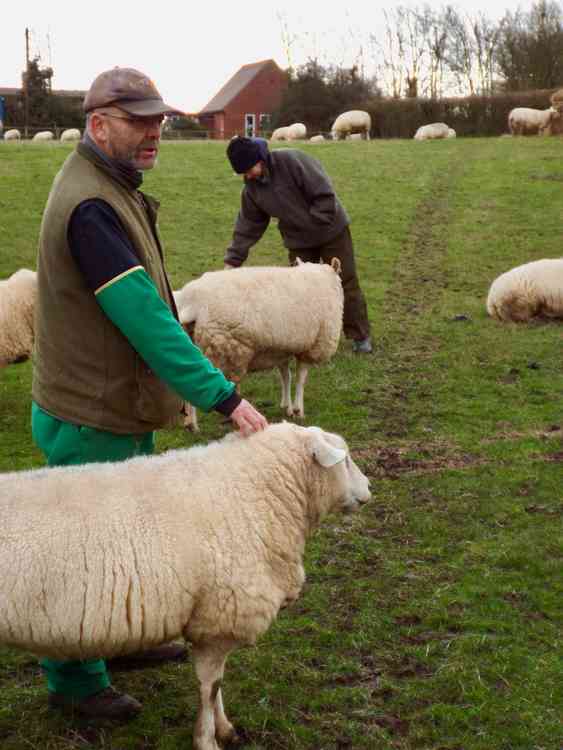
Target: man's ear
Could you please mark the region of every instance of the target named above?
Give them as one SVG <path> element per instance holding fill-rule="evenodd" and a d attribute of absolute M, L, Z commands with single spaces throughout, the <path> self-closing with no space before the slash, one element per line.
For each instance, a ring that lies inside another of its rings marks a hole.
<path fill-rule="evenodd" d="M 92 112 L 89 118 L 89 130 L 94 140 L 102 143 L 106 143 L 108 138 L 107 129 L 107 124 L 103 116 L 96 112 Z"/>
<path fill-rule="evenodd" d="M 312 433 L 311 440 L 311 453 L 316 462 L 325 468 L 331 467 L 345 460 L 346 456 L 346 451 L 333 446 L 325 440 L 322 430 L 317 427 L 309 427 L 308 430 Z"/>

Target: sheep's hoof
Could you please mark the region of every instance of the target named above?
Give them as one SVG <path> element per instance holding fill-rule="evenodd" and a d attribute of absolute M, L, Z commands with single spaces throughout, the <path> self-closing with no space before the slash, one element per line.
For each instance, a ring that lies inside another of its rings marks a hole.
<path fill-rule="evenodd" d="M 242 744 L 243 740 L 242 738 L 234 729 L 228 736 L 222 737 L 217 737 L 218 742 L 220 747 L 224 748 L 233 747 Z"/>

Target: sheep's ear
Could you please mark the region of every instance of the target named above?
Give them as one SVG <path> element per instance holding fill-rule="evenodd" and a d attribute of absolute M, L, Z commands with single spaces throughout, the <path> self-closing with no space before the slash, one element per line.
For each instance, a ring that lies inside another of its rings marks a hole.
<path fill-rule="evenodd" d="M 333 257 L 331 261 L 331 266 L 336 273 L 339 274 L 341 273 L 341 262 L 339 258 L 335 257 Z"/>
<path fill-rule="evenodd" d="M 327 468 L 331 467 L 345 460 L 346 456 L 346 451 L 335 447 L 329 444 L 324 438 L 322 431 L 317 427 L 309 427 L 308 430 L 312 433 L 311 452 L 313 457 L 322 467 Z"/>

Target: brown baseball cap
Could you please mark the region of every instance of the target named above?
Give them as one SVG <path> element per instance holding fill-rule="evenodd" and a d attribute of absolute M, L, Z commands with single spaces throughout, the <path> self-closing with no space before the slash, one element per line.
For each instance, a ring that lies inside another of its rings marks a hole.
<path fill-rule="evenodd" d="M 99 74 L 93 82 L 84 99 L 83 108 L 86 113 L 99 108 L 109 106 L 115 106 L 135 116 L 155 116 L 161 114 L 176 114 L 183 115 L 183 112 L 165 103 L 152 80 L 140 71 L 130 68 L 117 67 Z"/>

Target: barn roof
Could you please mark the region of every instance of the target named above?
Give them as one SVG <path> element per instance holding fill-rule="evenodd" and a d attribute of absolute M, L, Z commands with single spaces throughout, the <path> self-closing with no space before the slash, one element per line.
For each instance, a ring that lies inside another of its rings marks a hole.
<path fill-rule="evenodd" d="M 242 66 L 227 82 L 199 113 L 202 114 L 223 111 L 228 105 L 253 79 L 256 75 L 266 67 L 272 65 L 277 66 L 274 60 L 269 59 L 262 61 Z"/>

